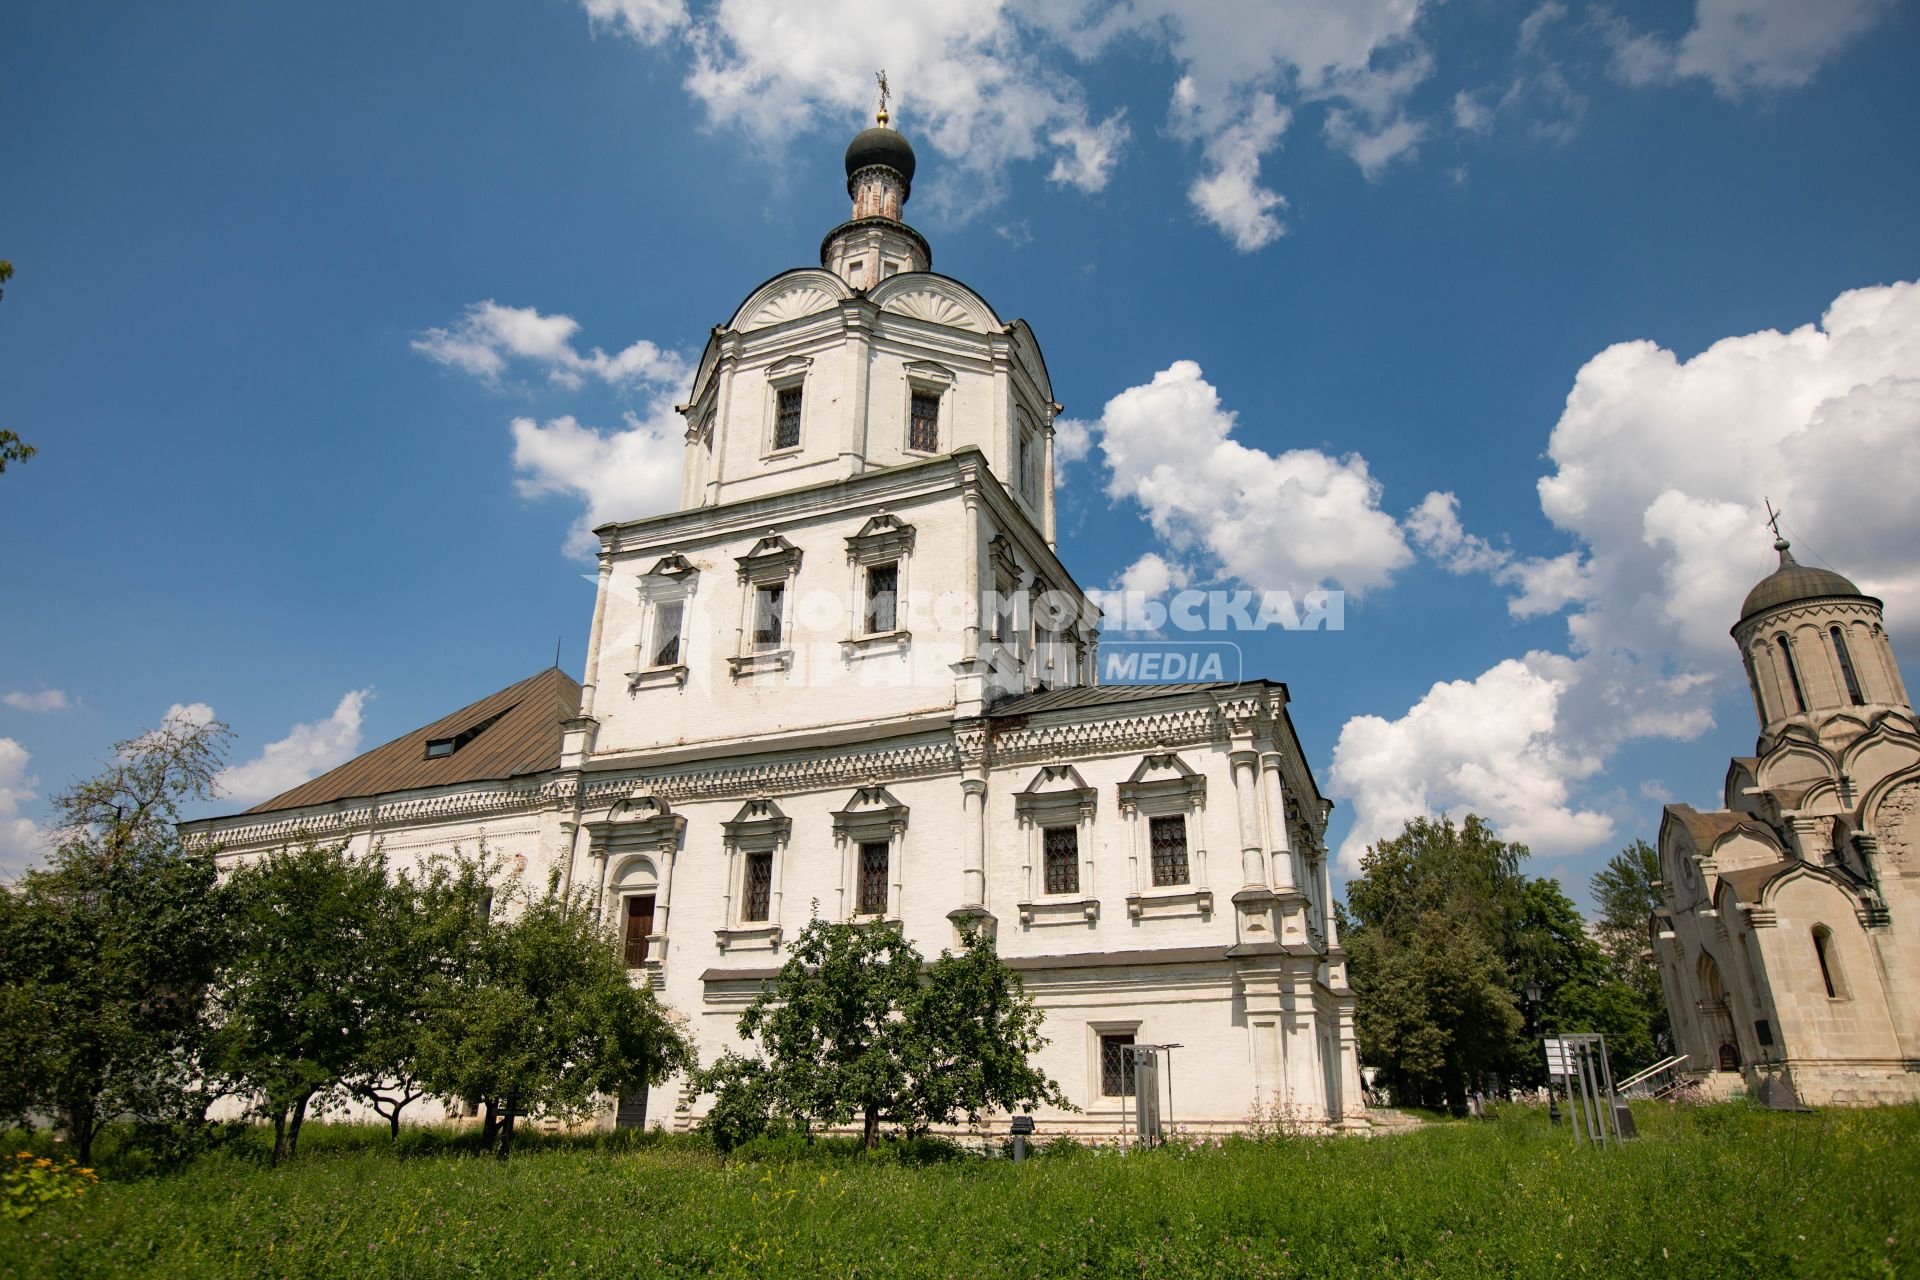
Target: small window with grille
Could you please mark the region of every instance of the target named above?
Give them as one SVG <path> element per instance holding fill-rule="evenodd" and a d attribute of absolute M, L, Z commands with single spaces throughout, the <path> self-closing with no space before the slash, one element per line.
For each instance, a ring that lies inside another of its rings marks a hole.
<path fill-rule="evenodd" d="M 676 666 L 680 660 L 682 632 L 684 620 L 684 601 L 674 600 L 660 603 L 656 608 L 652 665 L 659 667 Z"/>
<path fill-rule="evenodd" d="M 898 563 L 870 565 L 866 572 L 865 629 L 868 634 L 884 634 L 897 630 Z"/>
<path fill-rule="evenodd" d="M 781 450 L 799 447 L 800 441 L 802 390 L 799 386 L 778 389 L 774 441 L 774 449 Z"/>
<path fill-rule="evenodd" d="M 741 920 L 750 922 L 765 921 L 769 918 L 772 874 L 772 851 L 748 852 L 745 862 Z"/>
<path fill-rule="evenodd" d="M 908 445 L 911 450 L 922 452 L 937 452 L 939 445 L 939 411 L 940 397 L 933 393 L 916 391 L 912 393 Z"/>
<path fill-rule="evenodd" d="M 1077 828 L 1070 826 L 1044 828 L 1043 838 L 1044 874 L 1045 892 L 1049 894 L 1074 894 L 1080 892 L 1080 872 Z"/>
<path fill-rule="evenodd" d="M 785 585 L 781 583 L 759 585 L 755 590 L 753 643 L 756 650 L 763 651 L 776 650 L 781 648 Z"/>
<path fill-rule="evenodd" d="M 1133 1092 L 1133 1070 L 1132 1055 L 1128 1052 L 1136 1042 L 1133 1033 L 1101 1034 L 1099 1041 L 1102 1095 L 1108 1097 L 1130 1096 Z"/>
<path fill-rule="evenodd" d="M 859 871 L 857 892 L 858 912 L 864 915 L 883 915 L 887 909 L 890 856 L 890 844 L 886 841 L 866 841 L 859 844 Z"/>
<path fill-rule="evenodd" d="M 1183 815 L 1153 817 L 1150 822 L 1150 836 L 1153 885 L 1157 887 L 1189 884 L 1189 870 L 1186 821 Z"/>

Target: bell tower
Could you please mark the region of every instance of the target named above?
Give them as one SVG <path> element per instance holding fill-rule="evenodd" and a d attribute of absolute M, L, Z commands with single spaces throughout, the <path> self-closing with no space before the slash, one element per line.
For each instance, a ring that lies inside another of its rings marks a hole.
<path fill-rule="evenodd" d="M 859 133 L 848 146 L 844 162 L 852 208 L 850 219 L 828 233 L 821 247 L 821 264 L 855 290 L 868 290 L 896 274 L 929 270 L 932 256 L 927 241 L 903 220 L 903 209 L 910 195 L 916 157 L 908 140 L 890 125 L 889 94 L 884 71 L 878 74 L 881 102 L 875 125 Z"/>

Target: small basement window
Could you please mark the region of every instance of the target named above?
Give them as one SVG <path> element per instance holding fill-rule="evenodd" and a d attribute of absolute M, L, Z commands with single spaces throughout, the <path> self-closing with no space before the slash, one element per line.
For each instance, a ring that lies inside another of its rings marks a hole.
<path fill-rule="evenodd" d="M 453 736 L 429 739 L 426 744 L 425 757 L 429 759 L 447 758 L 469 743 L 513 709 L 509 707 L 472 725 Z"/>

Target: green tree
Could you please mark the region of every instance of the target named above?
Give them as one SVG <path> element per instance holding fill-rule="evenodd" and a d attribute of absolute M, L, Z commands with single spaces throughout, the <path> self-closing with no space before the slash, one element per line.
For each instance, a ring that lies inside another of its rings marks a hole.
<path fill-rule="evenodd" d="M 1589 882 L 1599 913 L 1597 939 L 1614 975 L 1629 988 L 1646 1014 L 1654 1054 L 1672 1053 L 1671 1026 L 1657 960 L 1650 943 L 1650 921 L 1655 911 L 1664 908 L 1663 894 L 1657 886 L 1661 876 L 1657 851 L 1644 840 L 1637 840 L 1612 858 Z"/>
<path fill-rule="evenodd" d="M 218 1063 L 225 1074 L 256 1097 L 258 1109 L 274 1121 L 276 1161 L 295 1155 L 300 1130 L 310 1110 L 324 1107 L 343 1093 L 346 1080 L 363 1065 L 383 995 L 382 946 L 393 904 L 384 858 L 377 850 L 358 857 L 344 847 L 308 841 L 237 868 L 228 881 L 236 949 L 219 990 Z"/>
<path fill-rule="evenodd" d="M 705 1125 L 723 1147 L 759 1132 L 771 1121 L 805 1130 L 859 1121 L 866 1146 L 876 1146 L 881 1124 L 896 1124 L 911 1132 L 997 1108 L 1068 1105 L 1057 1085 L 1030 1064 L 1031 1055 L 1044 1043 L 1038 1032 L 1042 1016 L 984 934 L 968 932 L 958 955 L 946 950 L 930 968 L 896 925 L 836 924 L 814 919 L 800 932 L 780 973 L 739 1019 L 740 1035 L 757 1043 L 757 1058 L 728 1053 L 696 1079 L 696 1087 L 717 1097 Z"/>
<path fill-rule="evenodd" d="M 972 1125 L 990 1108 L 1009 1111 L 1043 1105 L 1073 1109 L 1059 1086 L 1032 1063 L 1047 1041 L 1040 1031 L 1044 1018 L 1016 973 L 1001 961 L 992 938 L 979 930 L 964 931 L 960 952 L 944 951 L 927 969 L 925 983 L 913 1006 L 915 1111 L 922 1124 L 953 1123 L 963 1114 Z"/>
<path fill-rule="evenodd" d="M 1464 1111 L 1468 1089 L 1505 1064 L 1523 1023 L 1503 950 L 1523 910 L 1525 882 L 1518 869 L 1525 847 L 1499 841 L 1484 821 L 1469 815 L 1462 824 L 1421 818 L 1408 822 L 1400 836 L 1380 841 L 1363 855 L 1362 874 L 1348 884 L 1350 979 L 1356 995 L 1356 1028 L 1364 1060 L 1377 1067 L 1396 1100 Z"/>
<path fill-rule="evenodd" d="M 227 904 L 211 849 L 182 847 L 173 825 L 181 803 L 212 797 L 229 735 L 224 725 L 173 719 L 151 732 L 115 745 L 115 755 L 99 775 L 76 784 L 53 800 L 59 836 L 47 868 L 32 870 L 5 894 L 0 916 L 0 1034 L 9 1048 L 9 1062 L 0 1075 L 0 1110 L 17 1121 L 34 1112 L 53 1113 L 65 1128 L 82 1164 L 91 1164 L 95 1139 L 109 1121 L 127 1120 L 148 1139 L 176 1143 L 200 1131 L 211 1098 L 203 1056 L 207 992 L 230 950 Z"/>
<path fill-rule="evenodd" d="M 522 1114 L 577 1119 L 590 1113 L 600 1095 L 650 1087 L 695 1063 L 688 1038 L 648 988 L 634 986 L 620 961 L 611 931 L 598 923 L 582 895 L 564 895 L 552 881 L 543 895 L 529 895 L 510 882 L 503 893 L 474 903 L 475 914 L 487 918 L 466 962 L 428 987 L 417 1059 L 418 1077 L 430 1092 L 446 1097 L 478 1100 L 485 1108 L 483 1142 L 505 1158 L 510 1152 L 515 1117 Z"/>
<path fill-rule="evenodd" d="M 23 462 L 36 454 L 37 448 L 21 440 L 12 430 L 0 429 L 0 473 L 4 473 L 8 464 Z M 7 260 L 0 260 L 0 285 L 4 285 L 14 274 L 13 264 Z M 0 289 L 0 297 L 4 297 L 4 291 Z"/>
<path fill-rule="evenodd" d="M 1605 1037 L 1611 1066 L 1617 1079 L 1653 1061 L 1653 1047 L 1648 1016 L 1632 990 L 1615 975 L 1575 907 L 1554 880 L 1536 879 L 1525 884 L 1517 917 L 1507 945 L 1508 964 L 1514 989 L 1524 991 L 1529 983 L 1539 983 L 1542 993 L 1538 1030 L 1543 1034 L 1597 1032 Z M 1538 1085 L 1546 1082 L 1544 1055 L 1531 1035 L 1516 1041 L 1506 1075 L 1510 1081 Z"/>
<path fill-rule="evenodd" d="M 483 849 L 479 857 L 434 856 L 417 868 L 397 868 L 388 887 L 385 909 L 369 924 L 372 944 L 371 995 L 360 1062 L 345 1082 L 348 1089 L 388 1122 L 391 1136 L 397 1138 L 404 1109 L 428 1094 L 420 1073 L 420 1056 L 434 993 L 444 985 L 464 980 L 488 926 L 487 909 L 500 864 Z"/>

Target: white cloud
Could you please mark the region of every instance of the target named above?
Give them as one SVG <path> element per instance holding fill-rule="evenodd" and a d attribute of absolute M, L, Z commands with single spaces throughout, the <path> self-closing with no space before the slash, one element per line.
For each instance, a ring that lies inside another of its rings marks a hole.
<path fill-rule="evenodd" d="M 688 20 L 688 14 L 683 0 L 580 0 L 595 30 L 607 30 L 647 43 L 656 42 L 685 26 Z"/>
<path fill-rule="evenodd" d="M 1399 720 L 1364 715 L 1347 720 L 1335 748 L 1329 790 L 1354 799 L 1355 820 L 1338 853 L 1346 871 L 1357 873 L 1365 846 L 1398 832 L 1407 818 L 1442 813 L 1458 817 L 1473 812 L 1494 821 L 1502 836 L 1546 854 L 1581 850 L 1613 836 L 1612 820 L 1600 813 L 1576 807 L 1570 798 L 1573 784 L 1599 771 L 1600 759 L 1568 749 L 1561 730 L 1560 701 L 1576 675 L 1572 660 L 1542 651 L 1500 663 L 1473 681 L 1439 682 Z"/>
<path fill-rule="evenodd" d="M 215 714 L 211 706 L 201 701 L 189 704 L 173 703 L 162 717 L 163 725 L 179 724 L 183 726 L 192 727 L 202 726 L 213 722 Z"/>
<path fill-rule="evenodd" d="M 885 67 L 895 94 L 896 123 L 953 163 L 926 183 L 933 206 L 963 216 L 1000 198 L 1010 165 L 1044 161 L 1051 181 L 1087 191 L 1103 190 L 1130 134 L 1122 113 L 1095 114 L 1079 81 L 1061 71 L 1058 49 L 1048 50 L 1027 15 L 1000 0 L 945 0 L 941 3 L 881 3 L 876 0 L 823 0 L 798 8 L 781 0 L 722 0 L 707 7 L 683 33 L 692 66 L 685 85 L 715 125 L 741 129 L 772 154 L 794 135 L 824 124 L 850 125 L 871 115 L 876 97 L 871 68 Z"/>
<path fill-rule="evenodd" d="M 496 384 L 515 358 L 543 368 L 551 381 L 568 388 L 578 388 L 588 375 L 614 386 L 648 384 L 663 388 L 679 388 L 690 380 L 691 368 L 679 354 L 640 340 L 610 356 L 597 346 L 582 355 L 572 342 L 580 326 L 572 317 L 562 314 L 543 315 L 534 308 L 507 307 L 490 299 L 474 304 L 450 327 L 429 329 L 411 343 L 413 349 L 435 361 Z"/>
<path fill-rule="evenodd" d="M 1112 49 L 1147 44 L 1165 50 L 1176 70 L 1171 116 L 1176 134 L 1200 149 L 1202 170 L 1189 188 L 1194 207 L 1241 249 L 1255 249 L 1278 238 L 1284 198 L 1261 179 L 1261 160 L 1277 146 L 1295 103 L 1330 104 L 1327 138 L 1373 174 L 1417 145 L 1424 128 L 1402 111 L 1411 90 L 1432 68 L 1412 35 L 1426 0 L 1300 0 L 1282 5 L 1191 4 L 1178 0 L 1138 0 L 1116 5 L 1077 0 L 820 0 L 801 9 L 779 0 L 716 0 L 690 15 L 677 0 L 582 0 L 595 29 L 618 31 L 654 48 L 672 45 L 692 62 L 685 84 L 714 125 L 741 130 L 773 156 L 790 137 L 819 126 L 849 126 L 870 113 L 876 96 L 867 68 L 888 69 L 900 126 L 950 162 L 926 179 L 932 204 L 949 215 L 964 216 L 1001 198 L 1012 165 L 1042 162 L 1050 181 L 1094 193 L 1107 187 L 1132 135 L 1123 113 L 1095 111 L 1074 64 L 1091 65 Z"/>
<path fill-rule="evenodd" d="M 1277 212 L 1286 209 L 1285 197 L 1261 184 L 1261 156 L 1275 146 L 1290 124 L 1291 113 L 1278 105 L 1271 93 L 1252 97 L 1247 116 L 1213 133 L 1204 144 L 1209 170 L 1195 179 L 1189 189 L 1189 198 L 1196 209 L 1243 253 L 1258 250 L 1285 233 Z M 1176 92 L 1176 106 L 1182 90 L 1191 92 L 1191 80 L 1183 80 Z"/>
<path fill-rule="evenodd" d="M 1885 599 L 1894 617 L 1920 615 L 1920 576 L 1911 553 L 1920 542 L 1920 505 L 1896 500 L 1875 501 L 1873 520 L 1858 518 L 1863 497 L 1912 493 L 1920 483 L 1920 285 L 1905 283 L 1845 292 L 1821 320 L 1787 333 L 1767 330 L 1724 339 L 1688 360 L 1645 340 L 1609 346 L 1580 369 L 1548 448 L 1556 470 L 1538 483 L 1542 507 L 1549 519 L 1589 548 L 1590 601 L 1572 620 L 1574 640 L 1581 649 L 1662 656 L 1715 671 L 1729 667 L 1732 651 L 1726 633 L 1748 588 L 1773 564 L 1762 523 L 1764 497 L 1786 509 L 1789 529 L 1805 533 L 1801 557 L 1827 561 Z"/>
<path fill-rule="evenodd" d="M 1405 520 L 1416 546 L 1452 573 L 1483 572 L 1516 590 L 1509 612 L 1526 617 L 1569 607 L 1569 653 L 1505 661 L 1472 681 L 1440 685 L 1400 720 L 1358 716 L 1343 729 L 1330 791 L 1353 801 L 1358 821 L 1343 857 L 1417 813 L 1473 808 L 1496 820 L 1506 836 L 1565 852 L 1608 837 L 1599 815 L 1580 809 L 1574 791 L 1626 743 L 1644 738 L 1689 740 L 1711 727 L 1715 696 L 1741 683 L 1739 658 L 1728 636 L 1746 592 L 1775 565 L 1762 521 L 1764 496 L 1784 508 L 1802 560 L 1830 564 L 1885 601 L 1891 618 L 1920 616 L 1920 573 L 1911 554 L 1920 541 L 1920 507 L 1903 498 L 1920 488 L 1920 283 L 1858 289 L 1838 296 L 1818 325 L 1728 337 L 1687 360 L 1650 342 L 1623 342 L 1598 353 L 1579 371 L 1548 448 L 1554 471 L 1537 486 L 1545 515 L 1576 542 L 1575 551 L 1530 559 L 1464 531 L 1453 494 L 1431 493 Z M 1444 713 L 1487 721 L 1450 729 L 1430 722 Z M 1506 791 L 1490 789 L 1483 774 L 1510 783 Z"/>
<path fill-rule="evenodd" d="M 64 691 L 57 689 L 42 689 L 33 691 L 16 690 L 7 692 L 0 700 L 7 706 L 16 710 L 32 712 L 51 712 L 69 710 L 73 703 Z"/>
<path fill-rule="evenodd" d="M 1381 490 L 1360 455 L 1336 457 L 1309 448 L 1270 454 L 1232 439 L 1237 415 L 1221 407 L 1217 392 L 1193 361 L 1177 361 L 1146 384 L 1127 389 L 1111 399 L 1092 428 L 1107 468 L 1109 497 L 1137 501 L 1169 550 L 1256 589 L 1288 590 L 1297 595 L 1327 583 L 1356 594 L 1385 583 L 1412 558 L 1398 524 L 1378 508 Z"/>
<path fill-rule="evenodd" d="M 286 737 L 267 744 L 253 760 L 222 770 L 215 780 L 223 796 L 237 803 L 249 805 L 269 799 L 351 759 L 359 751 L 363 708 L 372 690 L 358 690 L 345 693 L 327 719 L 294 725 Z M 168 714 L 204 722 L 213 716 L 204 703 L 186 707 L 177 706 Z"/>
<path fill-rule="evenodd" d="M 591 557 L 600 545 L 591 530 L 601 524 L 642 518 L 678 506 L 684 448 L 683 428 L 670 409 L 657 407 L 653 417 L 645 421 L 630 413 L 623 429 L 604 431 L 582 424 L 569 414 L 542 424 L 529 417 L 515 418 L 511 425 L 516 485 L 523 496 L 569 495 L 584 501 L 587 510 L 571 527 L 565 550 L 574 556 Z"/>
<path fill-rule="evenodd" d="M 1449 492 L 1430 492 L 1403 522 L 1420 551 L 1451 574 L 1488 573 L 1499 583 L 1520 588 L 1519 594 L 1509 600 L 1508 608 L 1513 617 L 1526 618 L 1557 612 L 1572 603 L 1585 599 L 1590 589 L 1585 559 L 1578 551 L 1551 558 L 1525 558 L 1465 531 L 1459 520 L 1457 496 Z"/>
<path fill-rule="evenodd" d="M 0 881 L 12 881 L 32 865 L 46 852 L 46 832 L 36 822 L 22 814 L 22 808 L 36 800 L 37 779 L 29 775 L 30 752 L 12 738 L 0 738 Z"/>
<path fill-rule="evenodd" d="M 1636 30 L 1614 17 L 1603 28 L 1612 49 L 1612 71 L 1630 85 L 1660 84 L 1690 77 L 1707 79 L 1721 97 L 1736 101 L 1750 94 L 1802 87 L 1844 49 L 1878 24 L 1895 6 L 1887 0 L 1698 0 L 1692 27 L 1675 42 Z"/>
<path fill-rule="evenodd" d="M 1587 112 L 1588 98 L 1577 90 L 1549 46 L 1549 32 L 1567 17 L 1567 7 L 1556 0 L 1548 0 L 1529 13 L 1519 25 L 1511 73 L 1500 82 L 1455 92 L 1450 110 L 1456 128 L 1485 137 L 1499 131 L 1519 133 L 1532 140 L 1555 146 L 1566 144 L 1577 134 Z"/>
<path fill-rule="evenodd" d="M 1057 478 L 1059 470 L 1083 460 L 1092 448 L 1093 438 L 1091 424 L 1075 419 L 1059 418 L 1054 421 L 1054 458 Z"/>

